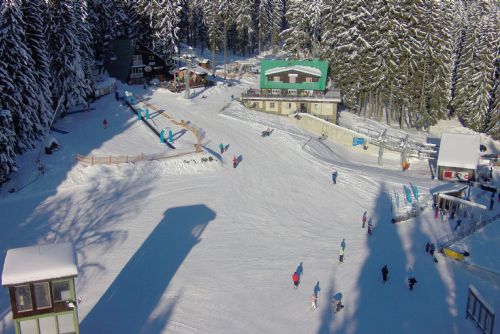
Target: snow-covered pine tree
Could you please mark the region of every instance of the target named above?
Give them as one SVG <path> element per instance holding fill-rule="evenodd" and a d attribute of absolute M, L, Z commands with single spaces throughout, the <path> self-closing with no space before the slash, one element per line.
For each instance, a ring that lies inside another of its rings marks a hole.
<path fill-rule="evenodd" d="M 16 155 L 14 149 L 16 145 L 16 136 L 13 130 L 13 122 L 10 110 L 2 110 L 2 103 L 0 103 L 0 184 L 4 183 L 7 179 L 9 174 L 17 168 L 15 160 Z M 2 91 L 2 86 L 0 86 L 0 101 L 5 101 Z M 0 66 L 0 75 L 3 76 L 4 75 L 2 66 Z"/>
<path fill-rule="evenodd" d="M 492 104 L 490 98 L 494 87 L 495 74 L 496 66 L 495 61 L 498 54 L 498 45 L 494 42 L 499 40 L 494 31 L 498 32 L 497 24 L 488 18 L 488 13 L 499 9 L 496 5 L 487 1 L 480 0 L 469 4 L 468 13 L 466 37 L 463 52 L 457 72 L 456 94 L 453 100 L 454 109 L 464 125 L 479 132 L 486 131 L 490 125 L 489 122 L 491 118 L 488 114 L 489 109 Z"/>
<path fill-rule="evenodd" d="M 88 20 L 93 43 L 93 53 L 98 60 L 103 58 L 107 48 L 112 40 L 114 39 L 115 35 L 113 30 L 116 29 L 117 20 L 114 15 L 115 13 L 114 9 L 116 8 L 113 2 L 105 0 L 89 0 L 89 13 Z"/>
<path fill-rule="evenodd" d="M 178 52 L 178 37 L 180 18 L 182 8 L 180 0 L 160 0 L 158 3 L 157 18 L 156 22 L 154 39 L 155 51 L 164 59 L 168 61 Z"/>
<path fill-rule="evenodd" d="M 124 25 L 124 36 L 119 36 L 125 38 L 132 39 L 136 39 L 140 36 L 141 28 L 141 18 L 137 12 L 137 0 L 123 0 L 123 4 L 125 12 L 126 17 L 126 21 L 121 23 Z M 116 0 L 119 1 L 121 0 Z"/>
<path fill-rule="evenodd" d="M 281 34 L 283 30 L 284 26 L 286 10 L 285 9 L 285 0 L 271 0 L 272 2 L 271 30 L 271 44 L 272 50 L 275 54 L 281 46 Z"/>
<path fill-rule="evenodd" d="M 90 31 L 88 8 L 88 0 L 73 0 L 72 5 L 74 9 L 76 21 L 75 21 L 77 37 L 79 42 L 79 50 L 82 69 L 84 73 L 85 81 L 86 96 L 89 97 L 93 94 L 93 90 L 96 79 L 94 71 L 95 67 L 95 56 L 92 47 L 92 43 L 93 37 Z"/>
<path fill-rule="evenodd" d="M 259 0 L 257 8 L 258 31 L 257 35 L 258 53 L 260 54 L 262 51 L 262 49 L 267 43 L 270 39 L 270 34 L 272 30 L 272 8 L 273 0 Z"/>
<path fill-rule="evenodd" d="M 34 93 L 38 96 L 38 115 L 42 127 L 47 130 L 53 116 L 52 101 L 52 97 L 50 87 L 51 82 L 50 71 L 50 60 L 47 48 L 47 38 L 45 33 L 45 29 L 43 21 L 44 17 L 47 13 L 46 3 L 37 1 L 23 0 L 21 4 L 26 28 L 26 44 L 34 63 L 34 67 L 32 68 L 33 74 L 36 79 L 36 85 L 32 88 L 38 90 Z"/>
<path fill-rule="evenodd" d="M 218 1 L 214 0 L 204 0 L 203 7 L 203 12 L 204 24 L 207 28 L 207 34 L 208 44 L 210 49 L 212 53 L 212 73 L 215 77 L 215 70 L 216 66 L 215 59 L 215 53 L 219 51 L 222 42 L 224 37 L 223 33 L 221 29 L 220 14 L 219 16 L 220 5 Z"/>
<path fill-rule="evenodd" d="M 136 0 L 134 6 L 137 16 L 137 31 L 138 33 L 137 40 L 150 49 L 154 49 L 154 35 L 158 17 L 156 13 L 158 9 L 156 0 Z"/>
<path fill-rule="evenodd" d="M 0 86 L 2 90 L 2 104 L 1 109 L 10 111 L 13 127 L 16 137 L 14 152 L 21 153 L 35 145 L 43 136 L 44 129 L 38 113 L 39 108 L 38 85 L 33 74 L 34 62 L 26 45 L 25 23 L 22 16 L 20 0 L 5 0 L 0 5 L 0 64 L 1 68 Z"/>
<path fill-rule="evenodd" d="M 72 0 L 48 0 L 49 8 L 51 17 L 51 21 L 49 40 L 49 52 L 51 56 L 52 88 L 53 103 L 56 113 L 63 113 L 67 111 L 69 107 L 77 105 L 83 105 L 87 104 L 89 85 L 85 77 L 81 56 L 80 43 L 76 29 L 80 26 L 75 11 Z"/>
<path fill-rule="evenodd" d="M 252 15 L 255 8 L 255 0 L 248 0 L 250 1 L 235 2 L 235 20 L 237 35 L 238 45 L 238 49 L 244 54 L 246 49 L 249 49 L 252 43 L 254 32 L 252 23 Z M 250 55 L 250 49 L 249 52 Z"/>
<path fill-rule="evenodd" d="M 288 7 L 286 13 L 286 17 L 289 27 L 283 31 L 282 30 L 281 36 L 283 36 L 284 42 L 284 48 L 292 54 L 296 59 L 304 59 L 312 56 L 313 41 L 312 37 L 313 33 L 311 22 L 312 13 L 308 12 L 309 6 L 309 1 L 299 0 L 292 0 L 288 2 Z M 315 3 L 318 0 L 314 0 Z"/>

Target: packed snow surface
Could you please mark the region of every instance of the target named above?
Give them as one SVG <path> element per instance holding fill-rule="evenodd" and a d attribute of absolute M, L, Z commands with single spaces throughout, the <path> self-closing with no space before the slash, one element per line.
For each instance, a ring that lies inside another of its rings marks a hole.
<path fill-rule="evenodd" d="M 2 285 L 13 285 L 23 283 L 59 278 L 76 276 L 78 272 L 76 257 L 72 243 L 61 243 L 17 248 L 8 250 L 6 256 L 2 274 Z"/>
<path fill-rule="evenodd" d="M 391 224 L 391 196 L 410 182 L 425 194 L 443 183 L 431 179 L 427 162 L 413 163 L 407 173 L 400 172 L 399 160 L 384 160 L 384 167 L 377 166 L 377 156 L 362 155 L 296 127 L 288 118 L 250 111 L 230 99 L 256 83 L 257 78 L 242 81 L 232 80 L 230 86 L 220 81 L 213 87 L 193 90 L 191 100 L 163 89 L 119 86 L 120 93 L 129 89 L 178 120 L 184 120 L 204 131 L 203 153 L 179 158 L 120 165 L 84 165 L 76 163 L 75 155 L 137 154 L 171 151 L 120 102 L 108 95 L 96 101 L 91 112 L 74 114 L 57 121 L 55 128 L 67 130 L 68 134 L 53 133 L 62 146 L 50 156 L 41 155 L 46 173 L 38 175 L 35 165 L 38 150 L 24 155 L 19 160 L 21 167 L 16 177 L 0 193 L 0 247 L 4 255 L 8 249 L 43 244 L 71 242 L 77 251 L 79 273 L 76 282 L 81 333 L 472 333 L 474 328 L 465 317 L 468 285 L 473 284 L 481 294 L 493 299 L 491 303 L 499 313 L 500 290 L 474 273 L 439 255 L 437 264 L 425 251 L 424 244 L 452 232 L 455 223 L 435 220 L 430 209 L 408 222 Z M 8 294 L 4 288 L 0 299 L 0 333 L 14 333 Z M 188 132 L 176 137 L 174 146 L 185 147 L 194 140 Z M 498 249 L 498 238 L 475 238 L 474 243 L 497 243 L 483 249 Z M 364 211 L 374 228 L 371 237 L 361 225 Z M 334 314 L 331 301 L 335 295 L 346 307 Z M 471 257 L 496 257 L 495 252 L 471 252 Z M 297 271 L 301 277 L 299 288 L 293 289 L 292 274 Z M 313 294 L 319 297 L 317 311 L 311 311 L 310 299 Z M 389 281 L 382 283 L 381 267 L 389 267 Z M 413 292 L 408 289 L 408 279 L 413 275 L 418 281 Z M 262 137 L 261 132 L 269 127 L 274 129 L 270 136 Z M 343 263 L 339 263 L 339 247 L 345 250 Z M 336 186 L 331 182 L 334 169 L 338 174 Z M 110 121 L 107 129 L 102 126 L 103 117 Z M 10 186 L 20 190 L 11 194 L 6 191 Z M 234 156 L 240 162 L 236 168 L 231 164 Z M 159 124 L 163 117 L 154 115 L 153 120 Z M 228 149 L 220 154 L 220 143 Z"/>

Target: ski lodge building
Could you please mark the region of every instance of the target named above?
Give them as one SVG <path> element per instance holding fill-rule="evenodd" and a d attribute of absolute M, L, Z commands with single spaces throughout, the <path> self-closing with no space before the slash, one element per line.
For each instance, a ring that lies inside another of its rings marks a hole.
<path fill-rule="evenodd" d="M 479 135 L 451 134 L 443 134 L 441 139 L 437 163 L 437 175 L 440 180 L 459 180 L 466 181 L 475 179 L 477 169 L 479 164 L 480 154 L 480 139 Z"/>
<path fill-rule="evenodd" d="M 16 334 L 31 334 L 52 333 L 59 334 L 66 333 L 80 334 L 74 279 L 78 273 L 76 256 L 72 244 L 68 243 L 55 244 L 18 248 L 8 250 L 6 256 L 2 274 L 2 286 L 8 287 L 15 331 Z"/>
<path fill-rule="evenodd" d="M 260 111 L 282 115 L 287 115 L 297 113 L 308 113 L 332 122 L 336 122 L 337 114 L 337 105 L 341 102 L 339 90 L 327 90 L 328 74 L 328 62 L 317 59 L 311 60 L 262 60 L 260 74 L 260 89 L 251 89 L 241 95 L 241 99 L 246 107 Z"/>
<path fill-rule="evenodd" d="M 165 61 L 158 55 L 137 41 L 132 39 L 124 39 L 122 40 L 116 40 L 112 41 L 109 49 L 105 56 L 104 63 L 104 67 L 108 72 L 110 76 L 115 78 L 124 83 L 131 84 L 143 84 L 155 79 L 161 82 L 170 79 L 169 68 Z"/>

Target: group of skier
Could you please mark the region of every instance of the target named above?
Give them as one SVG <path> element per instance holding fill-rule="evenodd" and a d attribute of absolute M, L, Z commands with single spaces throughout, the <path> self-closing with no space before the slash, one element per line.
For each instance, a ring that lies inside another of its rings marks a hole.
<path fill-rule="evenodd" d="M 384 265 L 381 269 L 383 283 L 385 284 L 388 280 L 389 270 L 387 265 Z M 412 276 L 408 278 L 409 289 L 412 290 L 413 290 L 414 286 L 417 282 L 416 278 Z"/>
<path fill-rule="evenodd" d="M 222 154 L 228 150 L 229 146 L 230 145 L 225 145 L 222 143 L 219 144 L 220 152 Z M 236 168 L 238 166 L 239 162 L 239 158 L 234 155 L 233 154 L 232 165 L 233 163 L 233 168 Z"/>
<path fill-rule="evenodd" d="M 313 292 L 310 297 L 311 306 L 311 310 L 313 311 L 317 309 L 318 305 L 319 296 L 318 293 L 320 289 L 319 288 L 319 282 L 318 282 L 313 291 Z M 342 303 L 340 298 L 336 297 L 332 298 L 332 302 L 334 306 L 334 310 L 335 312 L 339 312 L 344 306 Z M 300 282 L 300 274 L 302 274 L 295 271 L 292 275 L 292 282 L 293 280 L 294 289 L 298 289 Z M 302 266 L 302 262 L 299 267 L 300 269 Z"/>

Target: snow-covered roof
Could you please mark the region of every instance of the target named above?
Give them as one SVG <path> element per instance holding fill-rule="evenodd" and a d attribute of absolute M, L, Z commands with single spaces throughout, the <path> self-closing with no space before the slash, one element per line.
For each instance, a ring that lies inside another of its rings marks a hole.
<path fill-rule="evenodd" d="M 479 146 L 480 146 L 480 135 L 451 134 L 447 133 L 442 135 L 440 145 L 437 166 L 444 166 L 471 169 L 476 169 L 478 165 L 480 156 Z"/>
<path fill-rule="evenodd" d="M 294 65 L 290 66 L 282 67 L 277 67 L 269 69 L 270 70 L 265 71 L 265 75 L 267 76 L 268 75 L 290 71 L 296 71 L 320 77 L 321 75 L 321 71 L 317 68 L 312 67 L 308 66 L 298 65 Z"/>
<path fill-rule="evenodd" d="M 197 66 L 198 67 L 193 67 L 191 68 L 191 72 L 193 72 L 197 74 L 208 74 L 212 73 L 204 68 Z M 180 71 L 184 70 L 187 68 L 184 66 L 179 68 Z"/>
<path fill-rule="evenodd" d="M 202 63 L 207 63 L 211 61 L 208 59 L 199 59 L 199 62 Z"/>
<path fill-rule="evenodd" d="M 62 243 L 58 244 L 53 244 L 19 248 L 8 250 L 6 257 L 2 274 L 2 285 L 6 286 L 25 283 L 65 277 L 72 277 L 78 275 L 76 255 L 71 243 Z"/>

